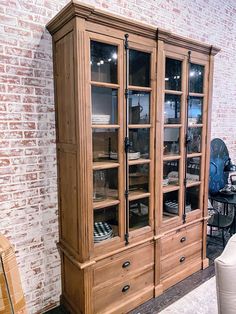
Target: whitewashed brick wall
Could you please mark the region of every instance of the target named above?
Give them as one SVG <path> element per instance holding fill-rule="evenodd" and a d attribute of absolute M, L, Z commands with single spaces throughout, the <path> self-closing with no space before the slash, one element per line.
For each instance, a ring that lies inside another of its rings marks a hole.
<path fill-rule="evenodd" d="M 6 235 L 15 246 L 28 306 L 30 313 L 41 313 L 43 309 L 58 304 L 60 293 L 60 264 L 58 252 L 55 244 L 58 239 L 55 139 L 51 37 L 45 29 L 45 24 L 69 1 L 65 0 L 0 0 L 0 231 Z M 235 58 L 236 42 L 236 4 L 235 0 L 111 0 L 90 0 L 83 3 L 93 4 L 104 9 L 146 22 L 188 37 L 218 46 L 222 49 L 215 59 L 212 129 L 212 137 L 219 137 L 225 140 L 234 161 L 236 161 L 236 62 Z"/>

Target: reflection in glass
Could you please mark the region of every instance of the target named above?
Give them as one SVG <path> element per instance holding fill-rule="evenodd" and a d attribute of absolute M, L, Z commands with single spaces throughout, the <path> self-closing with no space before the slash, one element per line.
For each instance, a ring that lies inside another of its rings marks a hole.
<path fill-rule="evenodd" d="M 179 124 L 180 122 L 180 112 L 181 96 L 178 95 L 166 94 L 165 97 L 164 120 L 164 123 L 167 124 Z"/>
<path fill-rule="evenodd" d="M 109 88 L 92 86 L 92 124 L 104 125 L 107 124 L 117 124 L 117 91 L 118 90 Z"/>
<path fill-rule="evenodd" d="M 129 129 L 130 148 L 129 151 L 129 159 L 136 159 L 143 158 L 148 159 L 149 157 L 149 137 L 150 129 L 146 128 L 142 128 L 144 129 Z"/>
<path fill-rule="evenodd" d="M 118 236 L 118 223 L 119 219 L 118 214 L 118 206 L 110 206 L 110 207 L 99 209 L 95 209 L 94 212 L 94 243 L 99 243 L 106 240 L 110 239 L 116 236 Z"/>
<path fill-rule="evenodd" d="M 129 226 L 131 231 L 136 229 L 144 227 L 149 225 L 149 198 L 143 198 L 145 199 L 140 199 L 132 201 L 129 202 Z"/>
<path fill-rule="evenodd" d="M 91 80 L 94 81 L 104 82 L 111 83 L 117 83 L 117 66 L 118 50 L 116 46 L 103 43 L 95 41 L 91 41 L 91 57 L 90 61 L 91 67 Z"/>
<path fill-rule="evenodd" d="M 203 84 L 204 70 L 204 66 L 196 64 L 192 64 L 191 62 L 190 67 L 190 74 L 189 72 L 190 80 L 190 92 L 197 93 L 203 93 Z"/>
<path fill-rule="evenodd" d="M 164 220 L 177 216 L 179 213 L 179 193 L 178 191 L 174 191 L 172 192 L 164 193 L 163 196 L 163 218 Z"/>
<path fill-rule="evenodd" d="M 180 129 L 178 128 L 165 128 L 164 131 L 164 155 L 178 155 L 180 151 L 179 146 L 179 133 Z"/>
<path fill-rule="evenodd" d="M 135 86 L 140 86 L 149 87 L 150 85 L 150 54 L 148 53 L 130 49 L 129 54 L 129 84 Z"/>
<path fill-rule="evenodd" d="M 129 167 L 129 190 L 132 191 L 137 191 L 135 190 L 142 192 L 148 192 L 149 188 L 149 164 L 143 164 L 141 165 L 133 165 Z"/>
<path fill-rule="evenodd" d="M 113 159 L 117 160 L 118 156 L 117 154 L 118 152 L 118 130 L 116 129 L 93 129 L 92 137 L 93 147 L 93 160 L 94 162 L 99 161 L 108 161 L 112 159 Z"/>
<path fill-rule="evenodd" d="M 189 153 L 200 153 L 201 151 L 201 136 L 202 128 L 194 127 L 196 128 L 188 128 L 188 134 L 189 142 L 187 146 L 188 152 Z"/>
<path fill-rule="evenodd" d="M 96 202 L 103 201 L 109 198 L 116 199 L 118 198 L 118 172 L 117 168 L 113 169 L 95 170 L 93 173 L 93 202 Z"/>
<path fill-rule="evenodd" d="M 202 123 L 202 114 L 203 102 L 203 98 L 201 97 L 190 97 L 189 101 L 188 116 L 188 121 L 189 125 L 200 124 Z"/>
<path fill-rule="evenodd" d="M 168 58 L 166 58 L 165 75 L 165 89 L 168 90 L 175 90 L 180 91 L 181 89 L 181 79 L 182 65 L 182 61 L 177 60 Z"/>
<path fill-rule="evenodd" d="M 177 160 L 174 160 L 170 161 L 164 161 L 163 164 L 163 186 L 172 185 L 179 185 L 179 161 Z"/>
<path fill-rule="evenodd" d="M 188 158 L 187 161 L 187 172 L 186 176 L 187 178 L 187 182 L 190 183 L 195 182 L 200 180 L 200 157 L 194 157 L 192 158 Z"/>
<path fill-rule="evenodd" d="M 131 91 L 129 93 L 129 123 L 132 124 L 148 124 L 150 120 L 150 115 L 149 111 L 150 105 L 150 94 L 149 92 Z"/>
<path fill-rule="evenodd" d="M 199 209 L 199 204 L 200 206 L 199 200 L 200 186 L 193 186 L 195 187 L 190 187 L 186 189 L 186 201 L 187 203 L 186 212 L 192 211 L 198 209 Z"/>

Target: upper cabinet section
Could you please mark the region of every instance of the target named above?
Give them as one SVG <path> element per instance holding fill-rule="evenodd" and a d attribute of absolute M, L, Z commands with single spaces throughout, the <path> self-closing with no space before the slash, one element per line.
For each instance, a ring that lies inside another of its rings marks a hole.
<path fill-rule="evenodd" d="M 205 92 L 203 90 L 204 70 L 204 66 L 197 64 L 191 63 L 190 66 L 190 74 L 189 72 L 190 80 L 190 92 L 193 93 L 201 93 Z"/>
<path fill-rule="evenodd" d="M 131 86 L 151 87 L 150 86 L 150 63 L 151 57 L 150 59 L 150 54 L 145 52 L 130 49 L 129 56 L 130 56 L 129 63 L 129 81 Z"/>
<path fill-rule="evenodd" d="M 165 75 L 165 89 L 168 90 L 181 91 L 181 86 L 182 68 L 182 61 L 177 60 L 169 58 L 166 58 Z"/>

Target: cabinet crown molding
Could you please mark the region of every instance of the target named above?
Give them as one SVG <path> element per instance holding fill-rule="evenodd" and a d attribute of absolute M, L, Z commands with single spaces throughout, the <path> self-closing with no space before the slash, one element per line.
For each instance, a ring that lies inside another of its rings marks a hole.
<path fill-rule="evenodd" d="M 175 45 L 192 50 L 206 54 L 216 55 L 220 50 L 220 49 L 211 45 L 207 44 L 201 42 L 177 35 L 173 34 L 172 32 L 161 29 L 149 24 L 141 22 L 137 20 L 129 18 L 116 14 L 111 13 L 97 8 L 93 6 L 85 4 L 75 0 L 71 0 L 46 26 L 48 30 L 52 35 L 54 34 L 67 23 L 75 17 L 78 17 L 94 23 L 117 29 L 155 40 L 161 40 L 167 43 Z"/>

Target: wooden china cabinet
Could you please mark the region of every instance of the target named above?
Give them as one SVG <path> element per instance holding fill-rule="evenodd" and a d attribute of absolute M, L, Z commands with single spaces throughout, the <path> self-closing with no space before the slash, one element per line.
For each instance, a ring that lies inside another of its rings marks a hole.
<path fill-rule="evenodd" d="M 195 42 L 145 24 L 122 18 L 72 0 L 47 26 L 53 38 L 58 170 L 60 238 L 59 246 L 62 264 L 62 293 L 61 302 L 73 313 L 125 313 L 151 298 L 159 295 L 169 287 L 198 270 L 207 267 L 206 248 L 207 188 L 209 153 L 210 110 L 213 67 L 213 57 L 218 50 L 208 45 Z"/>

